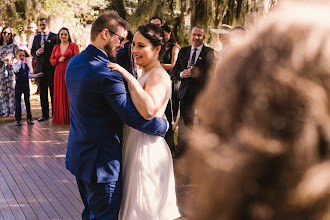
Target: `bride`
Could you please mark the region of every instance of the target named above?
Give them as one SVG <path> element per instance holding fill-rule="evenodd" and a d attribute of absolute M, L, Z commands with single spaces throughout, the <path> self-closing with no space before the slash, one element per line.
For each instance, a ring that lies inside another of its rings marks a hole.
<path fill-rule="evenodd" d="M 120 219 L 125 220 L 168 220 L 175 219 L 180 217 L 176 201 L 174 173 L 171 153 L 164 138 L 146 134 L 126 125 L 124 126 L 123 145 L 123 197 L 120 210 Z M 136 61 L 136 64 L 142 67 L 143 72 L 140 78 L 136 80 L 133 75 L 117 64 L 109 62 L 108 67 L 121 73 L 128 84 L 129 91 L 133 102 L 140 115 L 148 120 L 157 117 L 162 117 L 171 94 L 171 82 L 169 76 L 160 64 L 159 57 L 164 50 L 165 44 L 163 31 L 159 26 L 152 24 L 148 24 L 143 26 L 139 26 L 133 40 L 132 53 Z"/>

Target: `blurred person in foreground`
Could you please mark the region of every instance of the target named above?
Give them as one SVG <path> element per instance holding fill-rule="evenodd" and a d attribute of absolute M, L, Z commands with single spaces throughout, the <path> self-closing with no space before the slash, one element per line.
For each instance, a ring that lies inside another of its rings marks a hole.
<path fill-rule="evenodd" d="M 234 27 L 231 31 L 230 36 L 230 42 L 231 46 L 237 46 L 243 43 L 244 43 L 244 38 L 246 34 L 246 29 L 245 31 L 244 27 L 240 26 L 238 26 Z"/>
<path fill-rule="evenodd" d="M 199 127 L 194 127 L 190 141 L 192 150 L 190 155 L 193 183 L 200 187 L 194 189 L 196 203 L 191 206 L 191 219 L 230 219 L 259 220 L 288 219 L 292 220 L 309 219 L 330 219 L 330 162 L 329 158 L 330 136 L 330 63 L 330 25 L 329 8 L 310 4 L 308 8 L 303 5 L 286 3 L 282 9 L 274 10 L 271 16 L 263 19 L 263 23 L 245 43 L 231 52 L 225 61 L 227 65 L 218 65 L 216 72 L 198 99 L 197 106 L 199 110 Z"/>

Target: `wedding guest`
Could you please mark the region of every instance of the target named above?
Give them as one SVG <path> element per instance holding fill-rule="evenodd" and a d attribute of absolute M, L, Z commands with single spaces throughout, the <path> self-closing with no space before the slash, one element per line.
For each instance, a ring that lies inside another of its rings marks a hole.
<path fill-rule="evenodd" d="M 32 21 L 29 25 L 28 30 L 29 28 L 30 35 L 28 39 L 28 48 L 30 51 L 31 52 L 33 42 L 34 38 L 37 34 L 37 27 L 35 23 L 33 22 Z M 31 72 L 34 72 L 33 57 L 31 54 L 29 57 L 25 57 L 25 60 L 28 65 Z"/>
<path fill-rule="evenodd" d="M 156 16 L 155 16 L 151 18 L 149 22 L 150 23 L 156 24 L 160 26 L 162 26 L 163 22 L 162 24 L 162 19 L 160 17 Z"/>
<path fill-rule="evenodd" d="M 52 53 L 50 57 L 50 61 L 53 66 L 55 66 L 54 79 L 54 90 L 53 117 L 52 122 L 56 124 L 70 124 L 70 105 L 68 95 L 65 84 L 65 73 L 69 60 L 74 56 L 79 53 L 79 49 L 77 45 L 72 42 L 68 28 L 62 27 L 58 33 L 57 38 L 57 43 L 54 47 Z"/>
<path fill-rule="evenodd" d="M 177 60 L 180 49 L 180 46 L 178 45 L 170 27 L 166 25 L 160 26 L 163 30 L 166 44 L 165 53 L 163 57 L 161 65 L 168 73 L 171 77 L 172 83 L 172 94 L 168 104 L 165 111 L 165 114 L 170 125 L 168 130 L 165 136 L 165 139 L 171 150 L 172 154 L 175 152 L 175 145 L 174 138 L 173 125 L 176 120 L 179 107 L 179 99 L 177 98 L 177 94 L 180 84 L 180 80 L 173 74 L 173 69 Z"/>
<path fill-rule="evenodd" d="M 208 79 L 209 73 L 212 69 L 214 60 L 214 50 L 204 45 L 205 35 L 204 27 L 196 26 L 191 29 L 190 39 L 192 44 L 193 45 L 181 48 L 175 65 L 173 71 L 175 76 L 181 80 L 180 87 L 178 91 L 178 98 L 180 101 L 180 119 L 184 122 L 179 128 L 179 140 L 177 156 L 183 153 L 187 147 L 186 141 L 188 140 L 186 135 L 190 133 L 190 127 L 194 125 L 198 116 L 198 109 L 194 107 L 195 100 L 204 87 Z"/>
<path fill-rule="evenodd" d="M 26 35 L 25 33 L 21 33 L 19 36 L 18 50 L 19 49 L 20 49 L 24 51 L 25 53 L 25 59 L 30 56 L 31 56 L 30 49 L 28 48 L 28 44 L 26 40 L 27 40 Z M 30 71 L 32 72 L 31 69 Z"/>
<path fill-rule="evenodd" d="M 21 113 L 22 115 L 21 106 L 21 97 L 23 93 L 24 95 L 24 100 L 27 113 L 27 123 L 30 124 L 34 124 L 32 117 L 29 98 L 30 98 L 29 87 L 29 78 L 34 78 L 39 77 L 43 74 L 42 73 L 34 74 L 30 74 L 30 71 L 28 65 L 24 62 L 25 58 L 25 51 L 21 49 L 18 49 L 16 57 L 18 61 L 17 63 L 13 64 L 13 70 L 16 76 L 15 93 L 15 103 L 16 107 L 15 112 L 16 126 L 21 126 L 22 125 L 21 120 Z"/>
<path fill-rule="evenodd" d="M 220 29 L 210 29 L 212 32 L 218 34 L 218 37 L 222 47 L 221 46 L 221 50 L 216 52 L 215 56 L 219 59 L 223 59 L 230 49 L 231 45 L 231 32 L 233 28 L 229 25 L 225 24 L 222 24 Z"/>
<path fill-rule="evenodd" d="M 28 39 L 28 49 L 30 50 L 30 54 L 31 53 L 33 41 L 35 36 L 41 32 L 37 28 L 37 25 L 33 22 L 32 21 L 29 25 L 29 29 L 30 35 Z M 32 55 L 30 56 L 25 58 L 27 63 L 29 67 L 31 72 L 35 72 L 36 59 Z M 30 94 L 40 94 L 39 81 L 39 79 L 35 77 L 34 82 L 37 86 L 36 90 L 32 91 L 33 90 L 30 90 Z M 39 31 L 39 33 L 37 32 Z"/>
<path fill-rule="evenodd" d="M 57 34 L 50 32 L 47 18 L 40 18 L 38 23 L 41 33 L 35 36 L 32 46 L 31 53 L 36 59 L 36 66 L 35 73 L 43 72 L 44 74 L 39 78 L 40 96 L 42 115 L 38 120 L 39 122 L 47 120 L 50 118 L 49 112 L 48 89 L 50 93 L 52 112 L 53 110 L 53 103 L 54 81 L 54 68 L 51 64 L 49 60 L 51 54 L 54 46 L 56 44 Z"/>
<path fill-rule="evenodd" d="M 13 33 L 13 41 L 19 48 L 19 46 L 21 42 L 19 34 L 15 33 Z"/>
<path fill-rule="evenodd" d="M 17 50 L 17 45 L 13 43 L 13 31 L 11 27 L 5 26 L 1 32 L 0 43 L 0 59 L 1 57 L 0 64 L 0 113 L 6 117 L 10 116 L 14 116 L 15 108 L 15 99 L 14 95 L 15 89 L 14 91 L 15 85 L 15 76 L 12 68 L 13 60 Z"/>
<path fill-rule="evenodd" d="M 199 127 L 194 128 L 190 140 L 192 150 L 190 168 L 196 173 L 189 173 L 193 179 L 195 203 L 192 207 L 191 220 L 207 219 L 224 219 L 265 220 L 288 219 L 292 220 L 311 219 L 329 219 L 330 197 L 330 177 L 329 173 L 330 165 L 330 126 L 330 86 L 330 68 L 329 64 L 330 50 L 330 25 L 329 8 L 323 4 L 312 3 L 307 5 L 302 3 L 285 3 L 267 17 L 261 18 L 262 22 L 244 44 L 234 49 L 225 60 L 226 65 L 220 65 L 200 96 L 197 103 L 199 110 Z"/>
<path fill-rule="evenodd" d="M 129 72 L 131 73 L 137 78 L 136 70 L 135 69 L 134 60 L 132 56 L 131 49 L 132 44 L 133 36 L 132 32 L 129 30 L 127 31 L 125 31 L 125 35 L 124 40 L 120 43 L 123 45 L 122 47 L 117 53 L 116 63 L 117 63 L 123 67 Z"/>

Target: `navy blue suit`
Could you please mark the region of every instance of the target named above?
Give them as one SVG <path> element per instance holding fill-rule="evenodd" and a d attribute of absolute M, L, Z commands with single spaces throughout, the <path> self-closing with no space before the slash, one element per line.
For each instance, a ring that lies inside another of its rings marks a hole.
<path fill-rule="evenodd" d="M 121 145 L 122 121 L 128 125 L 148 134 L 161 136 L 165 135 L 167 127 L 167 121 L 161 118 L 155 118 L 149 121 L 145 120 L 139 115 L 132 102 L 127 89 L 127 86 L 122 76 L 117 72 L 112 71 L 105 66 L 109 61 L 108 57 L 99 49 L 90 44 L 84 51 L 71 59 L 66 70 L 65 80 L 70 102 L 71 118 L 66 160 L 66 167 L 76 176 L 81 196 L 85 205 L 85 209 L 83 213 L 83 218 L 112 219 L 117 219 L 121 198 L 121 170 L 122 152 Z"/>
<path fill-rule="evenodd" d="M 16 81 L 15 88 L 15 106 L 16 104 L 15 113 L 15 117 L 16 121 L 20 121 L 21 119 L 21 98 L 22 94 L 24 94 L 24 98 L 27 114 L 27 119 L 32 119 L 30 104 L 29 97 L 30 99 L 29 88 L 29 73 L 30 71 L 28 66 L 25 62 L 24 65 L 24 69 L 21 67 L 18 72 L 15 72 Z"/>

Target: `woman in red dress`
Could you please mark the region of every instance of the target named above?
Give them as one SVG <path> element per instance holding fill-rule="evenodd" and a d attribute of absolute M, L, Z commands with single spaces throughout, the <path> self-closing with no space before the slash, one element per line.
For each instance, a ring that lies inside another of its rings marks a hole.
<path fill-rule="evenodd" d="M 50 59 L 51 65 L 55 66 L 54 79 L 54 84 L 53 117 L 52 122 L 56 124 L 70 124 L 70 105 L 68 95 L 65 84 L 65 73 L 69 60 L 74 56 L 79 53 L 79 49 L 77 45 L 71 41 L 69 30 L 66 28 L 62 28 L 58 34 L 58 43 L 54 47 Z"/>

